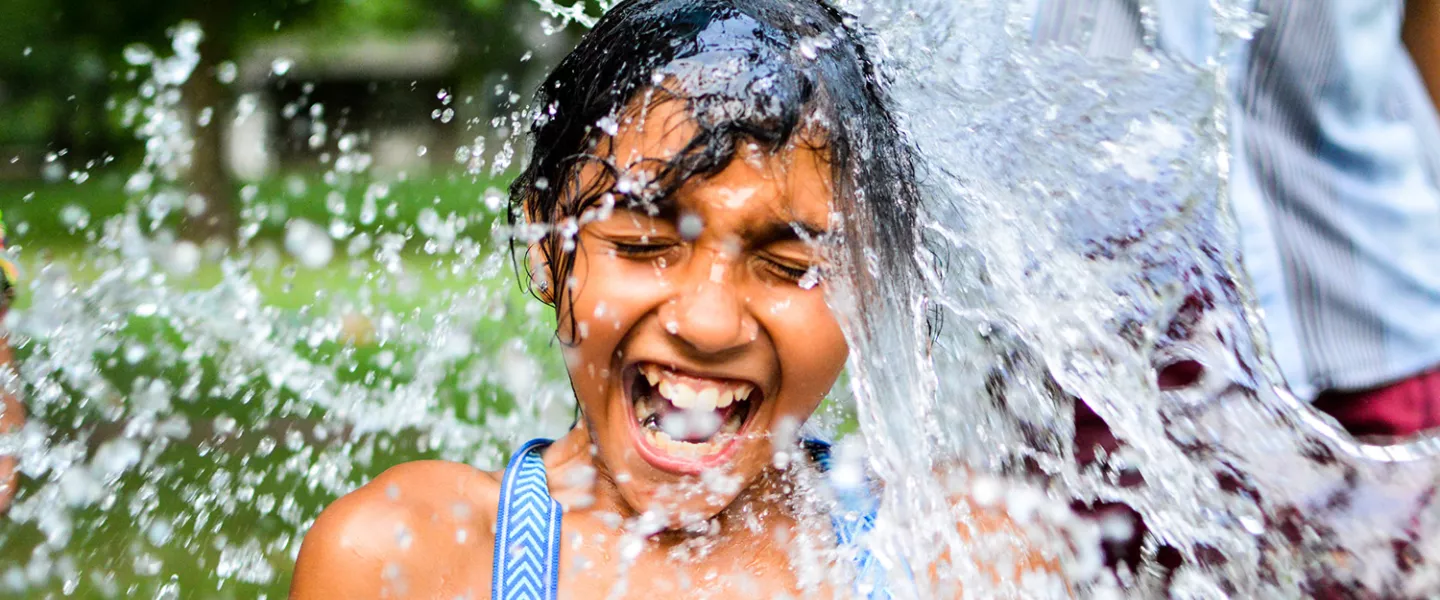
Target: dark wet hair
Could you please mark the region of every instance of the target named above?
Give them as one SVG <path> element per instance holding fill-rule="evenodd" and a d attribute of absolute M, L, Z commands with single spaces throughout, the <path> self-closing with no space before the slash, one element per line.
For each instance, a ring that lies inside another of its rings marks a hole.
<path fill-rule="evenodd" d="M 511 186 L 511 226 L 522 220 L 553 225 L 535 244 L 548 265 L 557 307 L 563 295 L 575 293 L 566 281 L 573 266 L 573 221 L 608 196 L 618 202 L 648 202 L 667 196 L 693 177 L 714 175 L 725 169 L 742 145 L 750 142 L 771 153 L 793 142 L 817 144 L 831 166 L 845 257 L 875 277 L 912 266 L 918 237 L 915 230 L 918 195 L 911 153 L 891 112 L 879 76 L 862 43 L 865 36 L 849 15 L 821 0 L 627 0 L 614 6 L 558 65 L 537 92 L 531 130 L 533 144 L 528 165 Z M 680 153 L 658 166 L 656 179 L 645 191 L 616 186 L 620 168 L 603 155 L 615 120 L 662 100 L 684 101 L 697 131 Z M 611 176 L 582 190 L 578 177 L 581 166 L 598 162 Z"/>

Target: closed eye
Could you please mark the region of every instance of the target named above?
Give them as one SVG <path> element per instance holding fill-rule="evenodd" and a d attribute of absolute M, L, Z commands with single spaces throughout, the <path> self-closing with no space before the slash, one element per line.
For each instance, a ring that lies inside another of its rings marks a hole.
<path fill-rule="evenodd" d="M 793 282 L 797 282 L 804 278 L 812 267 L 808 265 L 797 265 L 787 261 L 764 258 L 764 267 L 774 275 L 781 279 Z"/>
<path fill-rule="evenodd" d="M 659 241 L 626 242 L 616 241 L 611 241 L 617 253 L 617 254 L 631 258 L 652 258 L 661 254 L 672 248 L 674 244 L 669 242 Z"/>

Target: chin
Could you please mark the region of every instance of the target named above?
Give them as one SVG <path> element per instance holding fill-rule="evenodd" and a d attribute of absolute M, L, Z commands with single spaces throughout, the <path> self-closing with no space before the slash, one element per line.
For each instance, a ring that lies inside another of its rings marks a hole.
<path fill-rule="evenodd" d="M 618 401 L 611 405 L 609 431 L 619 451 L 607 457 L 619 491 L 632 508 L 664 517 L 667 530 L 698 527 L 724 510 L 768 466 L 772 452 L 767 395 L 757 382 L 687 371 L 666 364 L 641 361 L 619 369 Z"/>

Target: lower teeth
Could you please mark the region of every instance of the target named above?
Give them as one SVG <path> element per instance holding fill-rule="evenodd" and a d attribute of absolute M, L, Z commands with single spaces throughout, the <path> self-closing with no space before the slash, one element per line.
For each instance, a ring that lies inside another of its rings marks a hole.
<path fill-rule="evenodd" d="M 649 441 L 654 447 L 671 454 L 691 456 L 701 456 L 710 454 L 719 450 L 719 444 L 712 442 L 689 442 L 672 439 L 669 435 L 662 431 L 646 430 Z"/>
<path fill-rule="evenodd" d="M 743 414 L 737 411 L 732 414 L 715 434 L 705 441 L 694 442 L 675 439 L 661 428 L 660 414 L 648 411 L 646 398 L 635 401 L 635 409 L 640 425 L 650 444 L 656 448 L 671 454 L 695 457 L 708 455 L 720 451 L 729 440 L 739 429 L 743 423 Z"/>

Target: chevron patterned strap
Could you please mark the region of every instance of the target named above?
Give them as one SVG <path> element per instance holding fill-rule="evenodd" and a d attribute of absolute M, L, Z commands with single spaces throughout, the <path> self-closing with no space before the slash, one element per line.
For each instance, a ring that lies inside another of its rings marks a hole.
<path fill-rule="evenodd" d="M 541 452 L 552 442 L 537 438 L 525 444 L 512 457 L 505 471 L 501 485 L 494 554 L 491 597 L 496 600 L 554 600 L 557 596 L 562 507 L 550 495 Z"/>

